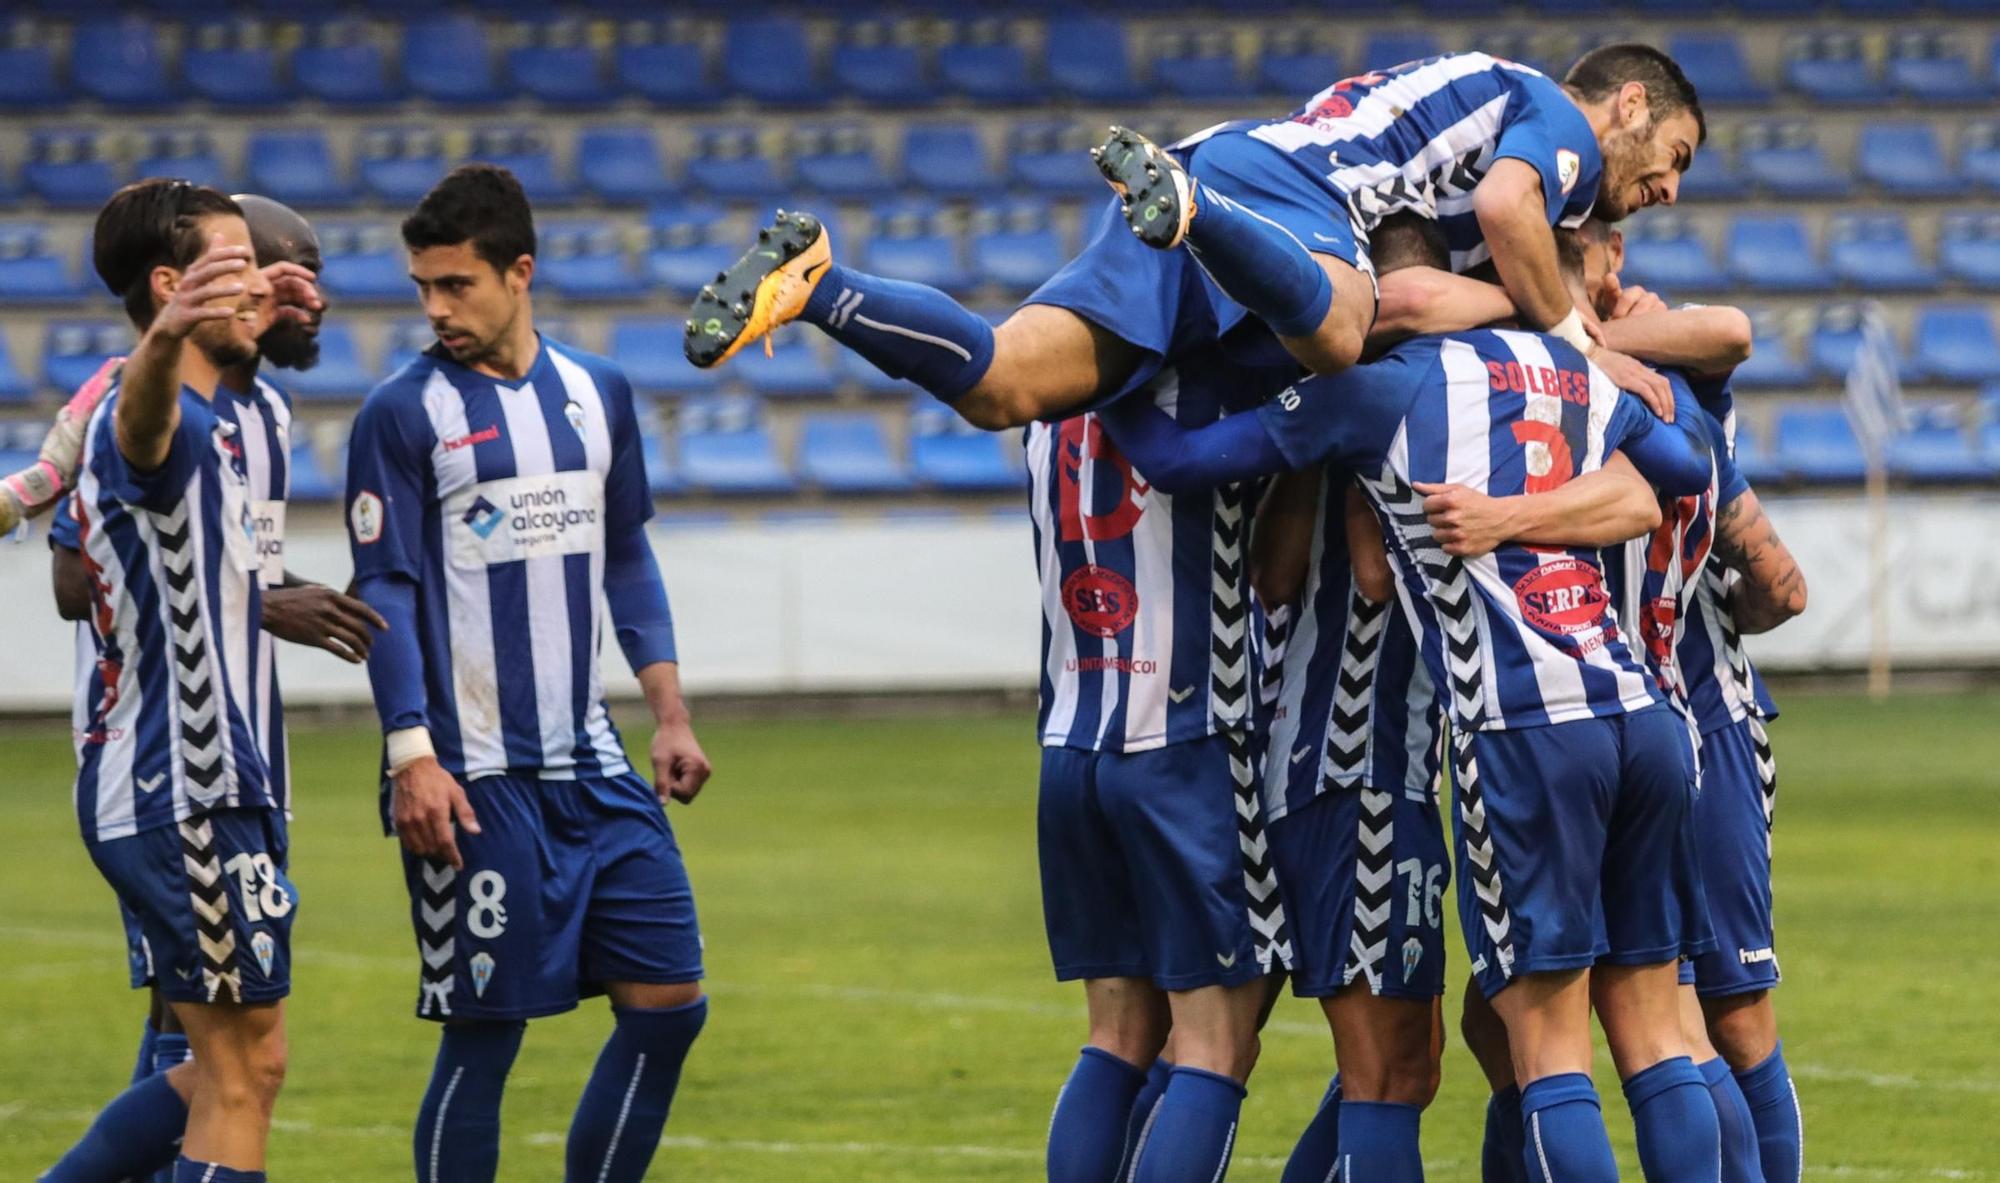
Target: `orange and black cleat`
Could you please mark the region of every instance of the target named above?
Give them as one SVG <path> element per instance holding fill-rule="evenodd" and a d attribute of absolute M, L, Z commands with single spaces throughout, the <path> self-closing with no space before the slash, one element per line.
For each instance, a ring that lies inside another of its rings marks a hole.
<path fill-rule="evenodd" d="M 764 338 L 768 354 L 770 332 L 798 317 L 831 262 L 830 239 L 823 225 L 809 213 L 778 211 L 774 224 L 759 231 L 756 245 L 706 287 L 695 298 L 685 330 L 684 352 L 690 362 L 701 369 L 717 366 L 750 343 Z"/>
<path fill-rule="evenodd" d="M 1099 171 L 1123 200 L 1123 212 L 1135 235 L 1148 245 L 1165 251 L 1181 244 L 1195 211 L 1193 181 L 1184 168 L 1171 156 L 1138 132 L 1115 125 L 1106 141 L 1090 153 Z"/>

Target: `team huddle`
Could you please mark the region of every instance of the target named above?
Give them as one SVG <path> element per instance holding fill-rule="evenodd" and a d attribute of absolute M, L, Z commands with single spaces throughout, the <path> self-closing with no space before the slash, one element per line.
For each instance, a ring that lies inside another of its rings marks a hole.
<path fill-rule="evenodd" d="M 1420 1119 L 1440 1083 L 1447 891 L 1454 883 L 1470 978 L 1460 1029 L 1491 1085 L 1481 1177 L 1550 1183 L 1618 1178 L 1591 1069 L 1593 1013 L 1611 1048 L 1649 1181 L 1789 1183 L 1801 1177 L 1802 1120 L 1776 1033 L 1769 835 L 1775 779 L 1764 723 L 1776 714 L 1739 641 L 1803 610 L 1805 582 L 1732 460 L 1731 370 L 1749 355 L 1748 319 L 1729 307 L 1674 307 L 1618 281 L 1624 216 L 1673 199 L 1707 128 L 1694 88 L 1658 50 L 1618 44 L 1587 53 L 1561 81 L 1483 53 L 1452 54 L 1340 80 L 1288 117 L 1225 122 L 1165 148 L 1118 128 L 1092 156 L 1114 193 L 1077 256 L 997 327 L 936 290 L 843 267 L 816 217 L 785 212 L 694 302 L 685 351 L 707 368 L 798 319 L 988 430 L 1024 426 L 1042 610 L 1038 834 L 1047 938 L 1058 979 L 1083 981 L 1090 1034 L 1054 1103 L 1046 1174 L 1060 1183 L 1213 1181 L 1226 1175 L 1262 1028 L 1285 982 L 1324 1009 L 1339 1066 L 1284 1169 L 1285 1183 L 1421 1180 Z M 128 185 L 98 216 L 94 263 L 142 336 L 66 405 L 36 468 L 0 482 L 0 517 L 62 507 L 53 537 L 59 607 L 78 621 L 76 805 L 87 848 L 125 912 L 134 981 L 155 996 L 135 1078 L 44 1180 L 261 1181 L 283 1050 L 296 889 L 288 875 L 289 780 L 272 638 L 365 661 L 382 727 L 383 826 L 400 840 L 417 949 L 416 1013 L 442 1026 L 436 1062 L 411 1138 L 421 1183 L 496 1178 L 502 1092 L 528 1021 L 607 994 L 616 1020 L 569 1127 L 566 1179 L 644 1178 L 707 1007 L 691 887 L 662 803 L 693 798 L 710 774 L 681 698 L 672 614 L 644 527 L 652 512 L 631 388 L 617 366 L 535 332 L 533 214 L 506 170 L 471 164 L 443 179 L 401 226 L 434 346 L 371 392 L 354 422 L 345 489 L 354 581 L 345 594 L 292 576 L 282 558 L 291 403 L 258 364 L 308 368 L 324 308 L 311 226 L 278 203 L 160 179 Z M 633 767 L 606 708 L 598 660 L 608 623 L 654 715 L 650 781 Z"/>

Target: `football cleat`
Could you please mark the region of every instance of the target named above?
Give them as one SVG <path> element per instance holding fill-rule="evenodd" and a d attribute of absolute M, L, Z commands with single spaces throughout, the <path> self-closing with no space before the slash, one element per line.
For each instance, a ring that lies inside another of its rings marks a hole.
<path fill-rule="evenodd" d="M 685 327 L 684 352 L 690 362 L 701 369 L 717 366 L 748 344 L 763 338 L 768 355 L 770 332 L 801 315 L 808 298 L 831 264 L 830 240 L 822 224 L 809 213 L 779 211 L 773 224 L 759 231 L 756 245 L 697 294 Z"/>
<path fill-rule="evenodd" d="M 1115 125 L 1106 141 L 1090 153 L 1097 168 L 1123 200 L 1123 212 L 1135 235 L 1148 245 L 1165 251 L 1181 244 L 1195 211 L 1193 180 L 1179 163 L 1140 133 Z"/>

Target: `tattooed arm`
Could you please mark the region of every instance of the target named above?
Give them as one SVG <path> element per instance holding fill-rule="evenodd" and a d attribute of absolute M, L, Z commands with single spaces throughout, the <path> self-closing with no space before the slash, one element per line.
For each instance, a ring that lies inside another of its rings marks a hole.
<path fill-rule="evenodd" d="M 1778 535 L 1753 491 L 1746 491 L 1723 506 L 1716 517 L 1714 557 L 1743 576 L 1731 602 L 1738 631 L 1747 634 L 1765 633 L 1804 611 L 1807 599 L 1806 582 L 1797 562 Z"/>

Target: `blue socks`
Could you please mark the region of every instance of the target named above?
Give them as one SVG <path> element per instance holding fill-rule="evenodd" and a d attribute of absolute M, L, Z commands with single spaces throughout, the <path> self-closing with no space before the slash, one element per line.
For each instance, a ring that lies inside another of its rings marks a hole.
<path fill-rule="evenodd" d="M 1229 1077 L 1192 1067 L 1178 1066 L 1171 1070 L 1169 1082 L 1152 1119 L 1152 1130 L 1141 1149 L 1133 1173 L 1133 1183 L 1209 1183 L 1224 1176 L 1233 1148 L 1241 1104 L 1247 1093 L 1244 1087 Z"/>
<path fill-rule="evenodd" d="M 39 1179 L 38 1183 L 101 1183 L 105 1180 L 141 1178 L 172 1164 L 187 1121 L 187 1107 L 163 1074 L 148 1076 L 111 1101 L 100 1113 L 79 1142 Z"/>
<path fill-rule="evenodd" d="M 1752 1069 L 1734 1073 L 1755 1124 L 1760 1159 L 1766 1183 L 1796 1183 L 1802 1176 L 1802 1120 L 1794 1086 L 1784 1059 L 1781 1041 L 1769 1057 Z"/>
<path fill-rule="evenodd" d="M 1648 1183 L 1720 1183 L 1719 1121 L 1705 1079 L 1688 1056 L 1678 1056 L 1657 1063 L 1624 1080 L 1623 1089 L 1634 1121 L 1638 1155 Z"/>
<path fill-rule="evenodd" d="M 686 1056 L 705 1023 L 708 1000 L 704 997 L 683 1006 L 663 1009 L 613 1009 L 617 1025 L 604 1047 L 579 1102 L 569 1133 L 566 1154 L 567 1179 L 606 1183 L 638 1183 L 645 1175 L 664 1129 Z"/>
<path fill-rule="evenodd" d="M 1282 1173 L 1280 1183 L 1325 1183 L 1335 1169 L 1340 1137 L 1342 1092 L 1340 1075 L 1336 1072 L 1313 1117 L 1295 1144 Z"/>
<path fill-rule="evenodd" d="M 1163 1057 L 1156 1057 L 1146 1073 L 1145 1081 L 1132 1103 L 1127 1120 L 1124 1151 L 1119 1166 L 1117 1176 L 1121 1183 L 1126 1179 L 1150 1124 L 1152 1116 L 1167 1085 L 1173 1066 L 1171 1062 Z"/>
<path fill-rule="evenodd" d="M 413 1142 L 415 1178 L 422 1183 L 488 1183 L 495 1178 L 499 1154 L 500 1107 L 506 1079 L 526 1028 L 525 1021 L 454 1023 L 444 1028 L 432 1076 L 417 1118 Z"/>
<path fill-rule="evenodd" d="M 1424 1177 L 1419 1139 L 1421 1111 L 1417 1106 L 1380 1102 L 1342 1101 L 1339 1114 L 1339 1164 L 1343 1183 L 1366 1181 L 1370 1183 L 1422 1183 Z"/>
<path fill-rule="evenodd" d="M 1747 1103 L 1726 1062 L 1718 1056 L 1698 1066 L 1718 1115 L 1722 1160 L 1721 1183 L 1765 1183 L 1759 1156 L 1755 1127 Z"/>
<path fill-rule="evenodd" d="M 1481 1183 L 1529 1183 L 1525 1168 L 1520 1090 L 1513 1084 L 1491 1095 L 1488 1103 L 1481 1159 Z"/>
<path fill-rule="evenodd" d="M 157 1029 L 150 1016 L 145 1023 L 139 1051 L 129 1083 L 135 1084 L 154 1072 L 153 1056 L 154 1045 L 158 1035 Z"/>
<path fill-rule="evenodd" d="M 808 299 L 801 316 L 890 376 L 913 382 L 949 405 L 975 387 L 991 365 L 994 351 L 993 326 L 939 290 L 918 284 L 880 278 L 833 264 Z"/>
<path fill-rule="evenodd" d="M 1523 1117 L 1524 1161 L 1528 1178 L 1535 1183 L 1618 1183 L 1618 1171 L 1608 1138 L 1598 1097 L 1588 1074 L 1572 1073 L 1539 1078 L 1522 1090 L 1520 1104 Z"/>
<path fill-rule="evenodd" d="M 1148 1073 L 1100 1048 L 1085 1046 L 1057 1098 L 1050 1124 L 1046 1160 L 1048 1183 L 1110 1183 L 1119 1176 L 1128 1145 L 1128 1130 L 1136 1115 L 1136 1099 L 1149 1080 Z"/>
<path fill-rule="evenodd" d="M 1324 270 L 1297 238 L 1278 225 L 1197 181 L 1196 210 L 1184 242 L 1205 271 L 1225 294 L 1263 321 L 1280 337 L 1310 337 L 1318 330 L 1333 302 L 1333 288 Z"/>
<path fill-rule="evenodd" d="M 266 1171 L 249 1171 L 181 1158 L 174 1165 L 172 1183 L 267 1183 Z"/>

